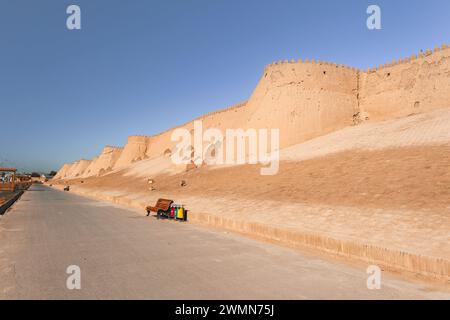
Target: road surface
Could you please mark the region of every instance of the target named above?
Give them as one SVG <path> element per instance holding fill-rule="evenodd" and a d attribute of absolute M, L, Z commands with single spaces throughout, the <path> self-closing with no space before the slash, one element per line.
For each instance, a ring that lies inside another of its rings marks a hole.
<path fill-rule="evenodd" d="M 34 185 L 0 220 L 0 299 L 351 299 L 416 299 L 420 298 L 449 299 L 450 294 L 383 274 L 381 290 L 368 290 L 366 268 L 350 266 L 306 255 L 296 251 L 222 232 L 213 231 L 192 225 L 168 221 L 161 221 L 143 216 L 141 212 L 126 209 L 110 204 L 91 200 L 44 186 Z M 69 290 L 66 284 L 68 276 L 67 268 L 73 265 L 80 267 L 80 290 Z"/>

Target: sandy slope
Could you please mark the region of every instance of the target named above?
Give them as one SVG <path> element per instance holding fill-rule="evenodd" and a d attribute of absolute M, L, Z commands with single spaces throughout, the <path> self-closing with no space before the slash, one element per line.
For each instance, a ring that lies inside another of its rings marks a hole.
<path fill-rule="evenodd" d="M 432 112 L 414 115 L 408 117 L 380 122 L 366 123 L 359 126 L 349 127 L 339 131 L 306 142 L 283 150 L 280 157 L 285 160 L 304 160 L 326 155 L 332 153 L 340 152 L 350 150 L 379 150 L 389 148 L 403 147 L 425 145 L 450 145 L 450 109 L 443 109 Z"/>

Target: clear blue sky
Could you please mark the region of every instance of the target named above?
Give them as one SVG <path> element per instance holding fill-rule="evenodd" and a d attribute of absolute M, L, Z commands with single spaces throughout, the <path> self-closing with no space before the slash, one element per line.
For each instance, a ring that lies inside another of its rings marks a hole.
<path fill-rule="evenodd" d="M 285 1 L 281 0 L 128 0 L 28 0 L 0 0 L 0 164 L 17 166 L 22 169 L 46 171 L 59 168 L 63 163 L 96 156 L 105 144 L 124 145 L 129 134 L 151 135 L 210 111 L 228 106 L 247 99 L 256 85 L 265 65 L 280 59 L 314 58 L 361 67 L 373 66 L 410 55 L 424 49 L 450 42 L 450 1 L 390 0 L 386 1 L 344 0 Z M 382 31 L 369 31 L 366 27 L 366 9 L 369 4 L 378 4 L 382 10 Z M 69 31 L 66 27 L 66 7 L 71 4 L 80 5 L 82 12 L 82 31 Z"/>

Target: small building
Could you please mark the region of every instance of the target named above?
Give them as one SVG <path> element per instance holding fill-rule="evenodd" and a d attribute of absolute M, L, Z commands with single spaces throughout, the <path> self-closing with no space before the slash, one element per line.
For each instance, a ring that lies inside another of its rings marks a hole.
<path fill-rule="evenodd" d="M 0 168 L 0 191 L 11 191 L 11 192 L 15 190 L 16 182 L 16 173 L 17 169 L 13 168 Z"/>

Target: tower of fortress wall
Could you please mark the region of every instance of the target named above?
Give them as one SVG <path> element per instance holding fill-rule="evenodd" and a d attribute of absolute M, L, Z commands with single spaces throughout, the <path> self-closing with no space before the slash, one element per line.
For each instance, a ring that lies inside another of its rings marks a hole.
<path fill-rule="evenodd" d="M 128 136 L 128 141 L 115 164 L 114 163 L 113 169 L 116 169 L 124 167 L 134 162 L 142 160 L 146 158 L 147 149 L 149 144 L 150 137 L 144 136 Z"/>
<path fill-rule="evenodd" d="M 353 119 L 357 106 L 357 97 L 358 79 L 356 70 L 348 67 L 317 61 L 307 61 L 289 62 L 285 61 L 267 66 L 261 79 L 247 105 L 247 128 L 264 129 L 280 129 L 280 147 L 284 148 L 353 124 Z"/>
<path fill-rule="evenodd" d="M 84 178 L 89 177 L 94 175 L 95 170 L 96 166 L 96 162 L 97 162 L 99 157 L 94 157 L 90 162 L 86 169 L 84 171 L 80 176 L 82 178 Z"/>
<path fill-rule="evenodd" d="M 90 162 L 90 161 L 82 159 L 81 160 L 74 162 L 66 171 L 63 176 L 65 177 L 63 178 L 74 178 L 80 175 L 80 173 L 86 169 Z"/>
<path fill-rule="evenodd" d="M 70 167 L 67 171 L 65 177 L 67 178 L 71 178 L 75 176 L 75 172 L 77 167 L 79 163 L 79 161 L 75 161 Z"/>
<path fill-rule="evenodd" d="M 171 141 L 171 135 L 176 128 L 184 128 L 192 132 L 195 120 L 202 120 L 203 129 L 216 128 L 225 133 L 225 129 L 280 129 L 280 147 L 284 148 L 355 124 L 367 120 L 379 121 L 442 108 L 449 107 L 450 95 L 450 48 L 446 45 L 436 48 L 407 58 L 363 71 L 334 63 L 313 60 L 297 61 L 280 61 L 267 66 L 256 88 L 248 101 L 232 107 L 205 115 L 185 124 L 151 137 L 131 136 L 121 155 L 115 164 L 114 169 L 124 167 L 138 160 L 162 156 L 167 150 L 172 150 L 176 143 Z M 71 167 L 65 165 L 56 176 L 62 177 Z M 93 165 L 93 161 L 86 171 Z"/>
<path fill-rule="evenodd" d="M 82 159 L 77 162 L 76 166 L 72 169 L 68 175 L 71 178 L 75 178 L 81 176 L 89 165 L 90 165 L 91 161 L 89 160 Z"/>
<path fill-rule="evenodd" d="M 72 163 L 67 164 L 67 165 L 64 172 L 61 174 L 61 178 L 64 179 L 71 177 L 69 175 L 69 174 L 73 167 L 75 166 L 76 162 Z"/>
<path fill-rule="evenodd" d="M 97 165 L 98 167 L 98 174 L 102 174 L 112 170 L 114 166 L 120 157 L 123 151 L 123 147 L 118 147 L 106 146 L 103 151 L 99 158 Z"/>
<path fill-rule="evenodd" d="M 119 158 L 124 148 L 109 146 L 105 146 L 100 155 L 89 165 L 87 169 L 82 176 L 85 177 L 96 176 L 101 175 L 110 171 L 111 171 L 115 164 Z"/>
<path fill-rule="evenodd" d="M 61 179 L 66 175 L 68 168 L 69 170 L 70 164 L 67 163 L 63 165 L 58 171 L 54 178 L 55 179 Z"/>

